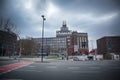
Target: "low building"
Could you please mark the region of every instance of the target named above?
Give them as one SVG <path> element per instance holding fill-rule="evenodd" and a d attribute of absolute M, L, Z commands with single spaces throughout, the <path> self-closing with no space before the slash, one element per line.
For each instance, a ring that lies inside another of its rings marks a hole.
<path fill-rule="evenodd" d="M 107 36 L 102 38 L 101 38 L 97 40 L 97 48 L 98 54 L 109 55 L 112 53 L 117 54 L 119 54 L 120 56 L 120 36 Z"/>

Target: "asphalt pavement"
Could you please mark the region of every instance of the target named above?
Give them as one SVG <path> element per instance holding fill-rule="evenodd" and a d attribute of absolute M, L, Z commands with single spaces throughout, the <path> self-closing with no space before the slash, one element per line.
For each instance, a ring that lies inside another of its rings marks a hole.
<path fill-rule="evenodd" d="M 19 62 L 20 61 L 16 59 L 16 61 L 14 58 L 4 57 L 0 57 L 0 66 L 3 66 L 15 63 Z"/>
<path fill-rule="evenodd" d="M 45 63 L 37 62 L 33 62 L 33 63 L 29 65 L 12 71 L 4 74 L 0 75 L 0 80 L 120 80 L 120 75 L 119 77 L 120 71 L 120 61 L 105 60 L 101 61 L 75 61 L 59 60 L 55 60 L 57 61 L 43 62 Z"/>

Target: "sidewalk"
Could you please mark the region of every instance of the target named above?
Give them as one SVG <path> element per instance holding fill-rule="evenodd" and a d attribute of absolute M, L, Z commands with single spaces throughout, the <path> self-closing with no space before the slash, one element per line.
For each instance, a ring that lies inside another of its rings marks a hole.
<path fill-rule="evenodd" d="M 14 57 L 8 58 L 10 57 L 0 57 L 0 61 L 16 61 L 14 60 L 20 61 L 24 61 L 37 62 L 41 62 L 41 57 L 33 58 L 18 58 L 14 59 Z M 68 60 L 65 59 L 63 60 L 59 58 L 55 59 L 51 59 L 43 58 L 43 61 L 46 62 L 54 62 L 58 61 L 56 62 L 63 61 L 72 61 L 70 59 Z"/>
<path fill-rule="evenodd" d="M 6 57 L 1 57 L 0 55 L 0 61 L 9 61 L 14 59 L 9 57 L 4 56 Z"/>
<path fill-rule="evenodd" d="M 34 62 L 41 61 L 41 58 L 21 58 L 21 60 L 30 61 Z M 43 58 L 43 61 L 47 62 L 45 61 L 49 62 L 53 61 L 51 62 L 55 61 L 58 61 L 58 59 L 49 59 Z"/>

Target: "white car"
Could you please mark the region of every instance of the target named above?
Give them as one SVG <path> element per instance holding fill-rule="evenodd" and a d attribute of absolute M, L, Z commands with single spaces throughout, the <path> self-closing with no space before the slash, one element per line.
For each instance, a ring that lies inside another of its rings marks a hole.
<path fill-rule="evenodd" d="M 73 56 L 73 61 L 80 61 L 78 57 L 77 56 Z"/>

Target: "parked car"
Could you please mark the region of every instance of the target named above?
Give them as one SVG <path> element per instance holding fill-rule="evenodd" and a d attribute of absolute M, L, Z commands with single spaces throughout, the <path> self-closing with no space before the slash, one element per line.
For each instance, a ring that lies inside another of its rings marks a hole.
<path fill-rule="evenodd" d="M 78 57 L 77 56 L 73 56 L 73 61 L 80 61 Z"/>

